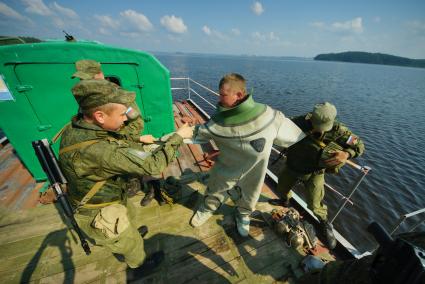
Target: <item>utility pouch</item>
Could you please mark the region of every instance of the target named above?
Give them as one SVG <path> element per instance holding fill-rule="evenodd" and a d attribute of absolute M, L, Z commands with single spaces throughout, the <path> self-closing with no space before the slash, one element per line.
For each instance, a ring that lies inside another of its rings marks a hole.
<path fill-rule="evenodd" d="M 124 205 L 120 204 L 114 204 L 102 208 L 99 212 L 95 217 L 91 225 L 93 227 L 102 231 L 106 238 L 111 239 L 116 238 L 129 227 L 130 223 L 127 214 L 127 209 Z"/>
<path fill-rule="evenodd" d="M 332 141 L 325 145 L 324 144 L 323 150 L 322 148 L 321 155 L 319 161 L 319 167 L 326 168 L 326 172 L 329 173 L 338 173 L 340 168 L 345 164 L 341 163 L 335 166 L 330 167 L 324 162 L 327 160 L 333 157 L 335 152 L 339 151 L 343 151 L 345 149 L 338 144 Z"/>

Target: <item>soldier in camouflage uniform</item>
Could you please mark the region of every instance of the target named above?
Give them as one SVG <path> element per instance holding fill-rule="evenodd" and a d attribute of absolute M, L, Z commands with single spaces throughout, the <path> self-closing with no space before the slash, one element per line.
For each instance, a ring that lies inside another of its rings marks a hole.
<path fill-rule="evenodd" d="M 129 139 L 147 144 L 153 143 L 156 139 L 151 135 L 141 135 L 144 127 L 144 122 L 141 116 L 141 112 L 135 101 L 131 103 L 127 113 L 128 120 L 125 123 L 126 127 L 118 131 L 124 138 Z M 75 67 L 77 71 L 73 74 L 71 78 L 79 78 L 81 81 L 93 79 L 97 80 L 101 79 L 105 79 L 104 74 L 101 69 L 101 65 L 99 62 L 92 60 L 80 60 L 75 63 Z"/>
<path fill-rule="evenodd" d="M 109 81 L 101 80 L 84 80 L 77 84 L 72 91 L 80 107 L 81 113 L 72 119 L 71 125 L 63 131 L 59 155 L 60 165 L 68 181 L 68 192 L 71 200 L 76 210 L 75 218 L 83 231 L 93 243 L 109 248 L 114 253 L 122 254 L 126 262 L 136 276 L 157 265 L 163 258 L 163 252 L 157 252 L 145 261 L 145 255 L 142 238 L 132 222 L 130 205 L 127 201 L 127 189 L 129 176 L 157 175 L 161 173 L 168 164 L 175 159 L 178 147 L 182 144 L 183 138 L 191 138 L 193 129 L 185 124 L 162 145 L 153 152 L 146 152 L 140 143 L 130 140 L 123 139 L 119 132 L 127 119 L 126 112 L 129 106 L 134 100 L 135 94 L 124 90 Z"/>
<path fill-rule="evenodd" d="M 307 192 L 307 202 L 308 206 L 320 220 L 321 228 L 326 238 L 327 246 L 332 249 L 336 246 L 336 242 L 333 232 L 332 225 L 328 222 L 327 213 L 327 207 L 322 203 L 324 196 L 324 178 L 325 172 L 337 173 L 340 167 L 349 159 L 355 158 L 361 155 L 364 151 L 364 143 L 344 125 L 335 120 L 337 112 L 335 106 L 327 102 L 315 106 L 313 112 L 303 116 L 299 116 L 292 119 L 294 123 L 300 127 L 307 135 L 304 139 L 292 146 L 288 150 L 286 163 L 280 175 L 277 190 L 283 197 L 283 205 L 288 207 L 291 196 L 291 190 L 298 181 L 303 181 Z M 275 200 L 271 200 L 270 203 L 275 204 L 282 201 Z"/>

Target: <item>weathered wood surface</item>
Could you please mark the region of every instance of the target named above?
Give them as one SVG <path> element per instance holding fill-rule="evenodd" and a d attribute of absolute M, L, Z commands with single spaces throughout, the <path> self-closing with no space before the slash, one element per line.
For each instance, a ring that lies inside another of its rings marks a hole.
<path fill-rule="evenodd" d="M 289 283 L 293 283 L 295 278 L 302 274 L 298 264 L 303 254 L 287 247 L 269 226 L 267 214 L 273 208 L 265 202 L 259 202 L 257 209 L 266 214 L 256 214 L 253 218 L 249 238 L 241 238 L 236 231 L 233 215 L 233 204 L 229 201 L 205 224 L 198 228 L 193 228 L 188 224 L 198 199 L 202 198 L 205 188 L 205 181 L 200 173 L 208 170 L 210 165 L 204 160 L 203 151 L 215 149 L 213 144 L 182 146 L 180 157 L 164 172 L 163 177 L 174 176 L 189 183 L 182 188 L 182 197 L 177 204 L 160 206 L 155 200 L 145 207 L 140 207 L 140 201 L 143 196 L 141 191 L 128 200 L 137 208 L 133 218 L 137 226 L 146 225 L 150 229 L 145 239 L 145 249 L 148 254 L 160 250 L 165 251 L 165 260 L 155 271 L 133 283 Z M 60 208 L 54 204 L 23 210 L 15 210 L 21 207 L 0 206 L 0 283 L 124 283 L 128 281 L 126 264 L 118 257 L 101 247 L 91 246 L 92 254 L 87 257 L 77 241 L 76 233 L 69 230 Z M 175 107 L 176 127 L 181 125 L 180 117 L 191 110 L 191 106 L 186 104 Z M 272 197 L 273 192 L 264 184 L 263 194 Z M 266 197 L 262 196 L 259 201 L 266 201 Z M 195 115 L 196 120 L 201 121 L 201 117 Z M 11 155 L 10 151 L 2 155 Z"/>
<path fill-rule="evenodd" d="M 177 204 L 159 206 L 155 200 L 146 207 L 138 206 L 143 193 L 129 199 L 137 209 L 134 219 L 137 226 L 146 225 L 150 229 L 145 241 L 145 247 L 148 254 L 160 249 L 164 250 L 166 257 L 160 268 L 135 283 L 283 283 L 292 282 L 294 275 L 301 274 L 298 264 L 302 256 L 299 252 L 286 247 L 284 243 L 272 230 L 261 213 L 253 216 L 249 238 L 240 237 L 235 228 L 232 202 L 227 203 L 205 224 L 198 228 L 193 228 L 188 224 L 194 209 L 193 199 L 199 197 L 205 189 L 205 184 L 195 181 L 183 187 L 183 199 Z M 35 283 L 123 283 L 127 281 L 126 265 L 119 259 L 101 247 L 92 246 L 92 254 L 86 257 L 75 236 L 67 228 L 59 216 L 57 207 L 49 205 L 24 211 L 20 214 L 4 215 L 0 223 L 0 283 L 30 282 Z M 271 210 L 267 203 L 261 202 L 258 207 L 263 211 L 267 208 Z"/>

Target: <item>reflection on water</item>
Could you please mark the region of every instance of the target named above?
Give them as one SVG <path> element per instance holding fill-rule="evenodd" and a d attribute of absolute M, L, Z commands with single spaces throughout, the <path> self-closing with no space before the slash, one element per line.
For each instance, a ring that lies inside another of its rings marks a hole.
<path fill-rule="evenodd" d="M 288 116 L 298 115 L 310 111 L 316 102 L 330 101 L 337 106 L 339 120 L 346 124 L 365 141 L 366 153 L 357 161 L 372 167 L 372 171 L 361 185 L 358 192 L 353 197 L 354 205 L 348 207 L 336 221 L 336 228 L 357 247 L 364 250 L 372 247 L 371 239 L 365 232 L 365 228 L 371 220 L 376 220 L 388 229 L 394 226 L 400 214 L 408 213 L 425 207 L 425 174 L 423 168 L 425 164 L 424 146 L 425 136 L 425 69 L 362 64 L 277 59 L 249 57 L 178 55 L 158 55 L 159 60 L 170 70 L 172 77 L 188 76 L 215 90 L 221 77 L 226 73 L 235 72 L 242 74 L 248 81 L 248 89 L 254 88 L 254 96 L 257 101 L 268 104 L 281 111 Z M 327 177 L 327 181 L 348 195 L 348 186 L 357 173 L 350 169 L 344 169 L 341 175 Z M 327 191 L 326 202 L 332 216 L 342 201 L 335 195 Z M 403 226 L 407 229 L 420 219 L 417 218 Z"/>

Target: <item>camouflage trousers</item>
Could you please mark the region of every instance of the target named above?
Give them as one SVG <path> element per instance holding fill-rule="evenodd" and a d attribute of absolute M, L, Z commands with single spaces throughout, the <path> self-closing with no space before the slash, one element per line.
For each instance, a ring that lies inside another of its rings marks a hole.
<path fill-rule="evenodd" d="M 128 227 L 118 235 L 114 237 L 110 237 L 103 231 L 93 225 L 96 216 L 101 211 L 98 209 L 94 210 L 82 209 L 80 213 L 75 214 L 75 218 L 81 229 L 88 238 L 88 240 L 96 245 L 105 247 L 111 251 L 112 253 L 121 254 L 124 258 L 129 267 L 134 268 L 138 267 L 144 262 L 146 255 L 144 249 L 143 239 L 132 221 L 135 215 L 135 210 L 132 204 L 129 201 L 126 206 L 127 210 L 128 223 Z"/>
<path fill-rule="evenodd" d="M 302 181 L 304 183 L 305 189 L 307 193 L 307 203 L 308 207 L 319 219 L 323 220 L 327 220 L 327 206 L 322 203 L 324 196 L 325 192 L 324 185 L 325 181 L 323 172 L 318 173 L 304 174 L 298 173 L 290 169 L 285 165 L 279 176 L 277 188 L 278 193 L 284 198 L 290 199 L 292 195 L 291 189 L 295 186 L 298 181 Z"/>

